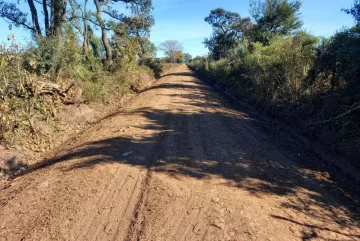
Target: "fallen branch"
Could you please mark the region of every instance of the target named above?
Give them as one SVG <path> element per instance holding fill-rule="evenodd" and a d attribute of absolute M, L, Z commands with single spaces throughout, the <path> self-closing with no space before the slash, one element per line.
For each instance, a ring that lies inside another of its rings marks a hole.
<path fill-rule="evenodd" d="M 74 97 L 71 93 L 70 95 L 69 92 L 75 85 L 76 84 L 72 83 L 65 89 L 61 88 L 61 86 L 57 84 L 51 82 L 47 82 L 39 81 L 36 84 L 36 93 L 41 94 L 47 94 L 54 95 L 56 94 L 62 97 L 62 102 L 65 104 L 73 104 L 77 103 L 81 100 L 82 90 L 80 89 L 75 90 Z"/>
<path fill-rule="evenodd" d="M 56 84 L 49 82 L 44 82 L 40 81 L 36 83 L 37 89 L 38 90 L 36 90 L 38 94 L 56 94 L 54 93 L 61 95 L 59 96 L 65 97 L 61 88 L 58 84 Z"/>
<path fill-rule="evenodd" d="M 360 108 L 360 106 L 358 106 L 348 111 L 347 112 L 340 115 L 336 117 L 323 121 L 315 123 L 308 124 L 307 126 L 322 124 L 333 121 L 334 120 L 338 119 Z"/>

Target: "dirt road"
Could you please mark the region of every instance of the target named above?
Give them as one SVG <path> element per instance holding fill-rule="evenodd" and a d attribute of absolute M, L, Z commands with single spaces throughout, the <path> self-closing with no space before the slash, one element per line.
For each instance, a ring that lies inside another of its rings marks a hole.
<path fill-rule="evenodd" d="M 68 141 L 56 155 L 48 161 L 48 165 L 21 176 L 0 187 L 0 240 L 360 240 L 359 203 L 351 193 L 353 182 L 312 154 L 306 146 L 271 127 L 262 119 L 240 110 L 203 83 L 196 79 L 186 66 L 182 65 L 131 100 L 122 110 L 95 124 L 82 134 Z M 122 154 L 132 151 L 128 156 Z"/>

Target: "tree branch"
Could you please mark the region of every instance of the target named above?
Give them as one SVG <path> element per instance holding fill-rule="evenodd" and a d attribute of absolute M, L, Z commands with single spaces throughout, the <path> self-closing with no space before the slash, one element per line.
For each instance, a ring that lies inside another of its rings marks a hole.
<path fill-rule="evenodd" d="M 358 106 L 354 108 L 336 117 L 323 121 L 315 123 L 308 124 L 307 126 L 322 124 L 333 121 L 334 120 L 338 119 L 356 110 L 360 108 L 360 106 Z"/>

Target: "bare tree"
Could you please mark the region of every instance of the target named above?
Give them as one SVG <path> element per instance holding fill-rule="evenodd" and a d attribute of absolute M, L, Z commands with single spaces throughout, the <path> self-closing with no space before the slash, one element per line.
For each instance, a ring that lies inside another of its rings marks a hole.
<path fill-rule="evenodd" d="M 166 41 L 161 43 L 159 47 L 160 50 L 164 52 L 164 53 L 169 59 L 171 63 L 175 63 L 176 61 L 177 54 L 179 51 L 182 52 L 183 48 L 181 43 L 179 41 L 175 40 L 166 40 Z"/>

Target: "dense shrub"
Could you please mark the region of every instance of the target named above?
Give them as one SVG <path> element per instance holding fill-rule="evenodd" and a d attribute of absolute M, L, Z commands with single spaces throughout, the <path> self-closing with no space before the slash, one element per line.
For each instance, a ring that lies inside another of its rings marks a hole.
<path fill-rule="evenodd" d="M 260 43 L 253 43 L 250 48 L 245 46 L 238 52 L 238 56 L 235 61 L 226 59 L 215 61 L 210 58 L 200 58 L 196 59 L 190 64 L 198 70 L 210 73 L 211 77 L 220 81 L 225 84 L 232 84 L 236 85 L 241 93 L 249 97 L 254 97 L 269 101 L 287 100 L 293 102 L 299 99 L 301 95 L 303 83 L 308 71 L 311 67 L 315 57 L 314 49 L 318 39 L 303 32 L 300 32 L 293 37 L 278 37 L 271 40 L 270 45 L 263 45 Z"/>
<path fill-rule="evenodd" d="M 140 60 L 139 63 L 140 65 L 144 65 L 148 67 L 153 71 L 155 78 L 159 78 L 161 77 L 162 69 L 163 71 L 162 65 L 160 59 L 155 58 L 151 57 L 147 58 L 145 58 Z"/>

